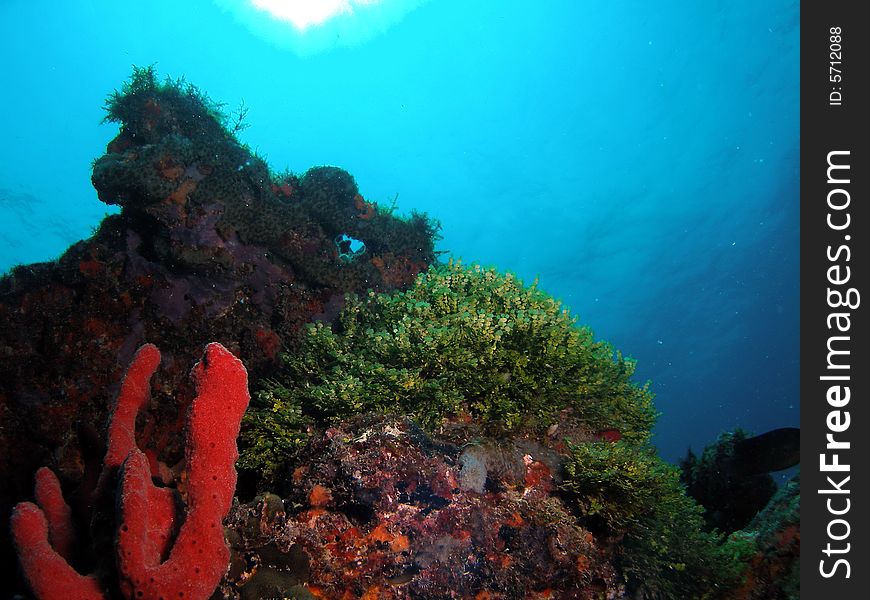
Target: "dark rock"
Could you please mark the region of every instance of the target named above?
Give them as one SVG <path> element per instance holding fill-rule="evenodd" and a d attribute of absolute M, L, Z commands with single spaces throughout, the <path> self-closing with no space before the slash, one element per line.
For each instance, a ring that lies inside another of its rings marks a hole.
<path fill-rule="evenodd" d="M 78 434 L 91 423 L 105 423 L 122 374 L 138 346 L 151 341 L 163 350 L 163 364 L 154 382 L 154 394 L 138 444 L 154 454 L 168 479 L 182 457 L 182 423 L 193 393 L 186 374 L 207 343 L 217 340 L 244 360 L 253 385 L 275 365 L 279 350 L 294 346 L 297 331 L 315 315 L 330 317 L 343 293 L 401 288 L 434 261 L 435 223 L 418 214 L 406 220 L 374 210 L 372 202 L 356 207 L 361 198 L 351 175 L 335 167 L 314 169 L 307 176 L 277 175 L 227 131 L 215 106 L 194 87 L 171 81 L 158 85 L 151 69 L 136 69 L 132 82 L 109 99 L 109 119 L 121 123 L 121 133 L 94 164 L 92 180 L 101 201 L 121 206 L 121 214 L 106 217 L 92 237 L 74 244 L 56 262 L 19 266 L 0 279 L 0 511 L 7 515 L 14 502 L 29 497 L 36 468 L 49 465 L 71 490 L 90 485 L 85 474 L 105 433 L 100 429 L 86 447 Z M 339 229 L 365 242 L 367 253 L 349 265 L 339 258 L 333 239 Z M 14 564 L 5 519 L 0 534 L 0 561 Z"/>

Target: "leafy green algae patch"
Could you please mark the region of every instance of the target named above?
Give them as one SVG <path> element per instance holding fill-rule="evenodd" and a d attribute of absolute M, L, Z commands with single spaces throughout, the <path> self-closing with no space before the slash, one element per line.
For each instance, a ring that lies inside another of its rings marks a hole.
<path fill-rule="evenodd" d="M 703 531 L 702 508 L 685 494 L 677 468 L 663 461 L 648 442 L 655 417 L 650 389 L 630 381 L 635 365 L 583 327 L 560 303 L 534 286 L 526 286 L 515 276 L 484 267 L 452 261 L 421 273 L 407 291 L 349 297 L 334 323 L 315 322 L 307 327 L 299 350 L 283 356 L 282 372 L 257 394 L 246 417 L 241 466 L 262 472 L 266 480 L 287 477 L 279 473 L 293 454 L 307 442 L 310 430 L 340 423 L 360 414 L 375 412 L 408 415 L 434 433 L 447 423 L 473 423 L 481 435 L 495 439 L 548 438 L 553 445 L 567 428 L 575 433 L 561 447 L 561 482 L 557 494 L 582 525 L 610 546 L 614 562 L 628 589 L 639 598 L 715 598 L 739 583 L 748 549 L 739 536 L 725 541 L 720 533 Z"/>
<path fill-rule="evenodd" d="M 421 273 L 409 290 L 385 295 L 371 292 L 365 297 L 349 296 L 334 325 L 317 322 L 308 326 L 300 351 L 285 355 L 282 375 L 259 393 L 247 418 L 243 466 L 269 471 L 280 457 L 304 439 L 300 425 L 310 422 L 323 425 L 370 411 L 410 415 L 431 431 L 449 419 L 472 420 L 492 434 L 530 428 L 543 431 L 558 420 L 558 412 L 568 409 L 591 431 L 616 430 L 627 443 L 645 442 L 655 418 L 650 390 L 631 381 L 635 365 L 604 342 L 596 341 L 588 328 L 578 326 L 575 318 L 560 303 L 534 286 L 525 286 L 517 277 L 476 265 L 469 266 L 453 261 Z M 288 436 L 288 427 L 300 433 Z"/>

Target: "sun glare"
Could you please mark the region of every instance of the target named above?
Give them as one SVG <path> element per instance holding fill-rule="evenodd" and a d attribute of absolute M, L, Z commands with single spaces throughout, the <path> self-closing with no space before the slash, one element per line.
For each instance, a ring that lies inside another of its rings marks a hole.
<path fill-rule="evenodd" d="M 290 49 L 301 56 L 305 56 L 339 47 L 354 47 L 384 33 L 417 8 L 425 4 L 429 0 L 213 0 L 253 33 L 279 47 Z"/>
<path fill-rule="evenodd" d="M 301 32 L 312 26 L 320 25 L 335 16 L 352 14 L 355 8 L 379 4 L 379 0 L 250 0 L 254 7 L 270 13 L 274 18 L 288 22 Z"/>

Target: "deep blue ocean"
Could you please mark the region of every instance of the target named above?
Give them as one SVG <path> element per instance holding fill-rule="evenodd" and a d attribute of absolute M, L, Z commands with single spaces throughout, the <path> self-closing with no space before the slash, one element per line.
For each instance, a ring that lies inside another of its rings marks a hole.
<path fill-rule="evenodd" d="M 755 433 L 799 423 L 799 2 L 791 0 L 615 1 L 547 0 L 338 0 L 281 2 L 297 24 L 277 19 L 248 0 L 152 0 L 148 2 L 0 0 L 0 272 L 16 264 L 54 259 L 74 241 L 88 236 L 110 208 L 98 201 L 90 182 L 91 161 L 103 154 L 118 126 L 102 124 L 104 98 L 128 78 L 133 67 L 154 64 L 160 76 L 184 77 L 232 110 L 244 102 L 250 127 L 239 135 L 277 170 L 336 164 L 353 174 L 366 200 L 388 203 L 398 194 L 399 211 L 425 210 L 444 225 L 439 249 L 455 256 L 512 271 L 560 299 L 602 338 L 638 361 L 637 379 L 651 381 L 661 415 L 654 440 L 665 459 L 674 460 L 738 426 Z M 332 7 L 340 12 L 320 24 Z"/>

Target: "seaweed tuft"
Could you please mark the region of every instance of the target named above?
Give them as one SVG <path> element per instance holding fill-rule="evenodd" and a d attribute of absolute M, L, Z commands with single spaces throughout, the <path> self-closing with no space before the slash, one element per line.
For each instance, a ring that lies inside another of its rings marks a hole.
<path fill-rule="evenodd" d="M 204 138 L 224 141 L 235 140 L 234 132 L 242 129 L 244 115 L 240 115 L 237 121 L 230 123 L 230 117 L 223 109 L 223 105 L 214 101 L 204 92 L 181 77 L 176 79 L 167 76 L 161 83 L 153 64 L 143 67 L 134 66 L 130 78 L 108 96 L 104 104 L 105 115 L 102 122 L 119 123 L 122 127 L 122 133 L 126 133 L 133 140 L 157 140 L 168 134 L 176 134 L 192 139 Z"/>

